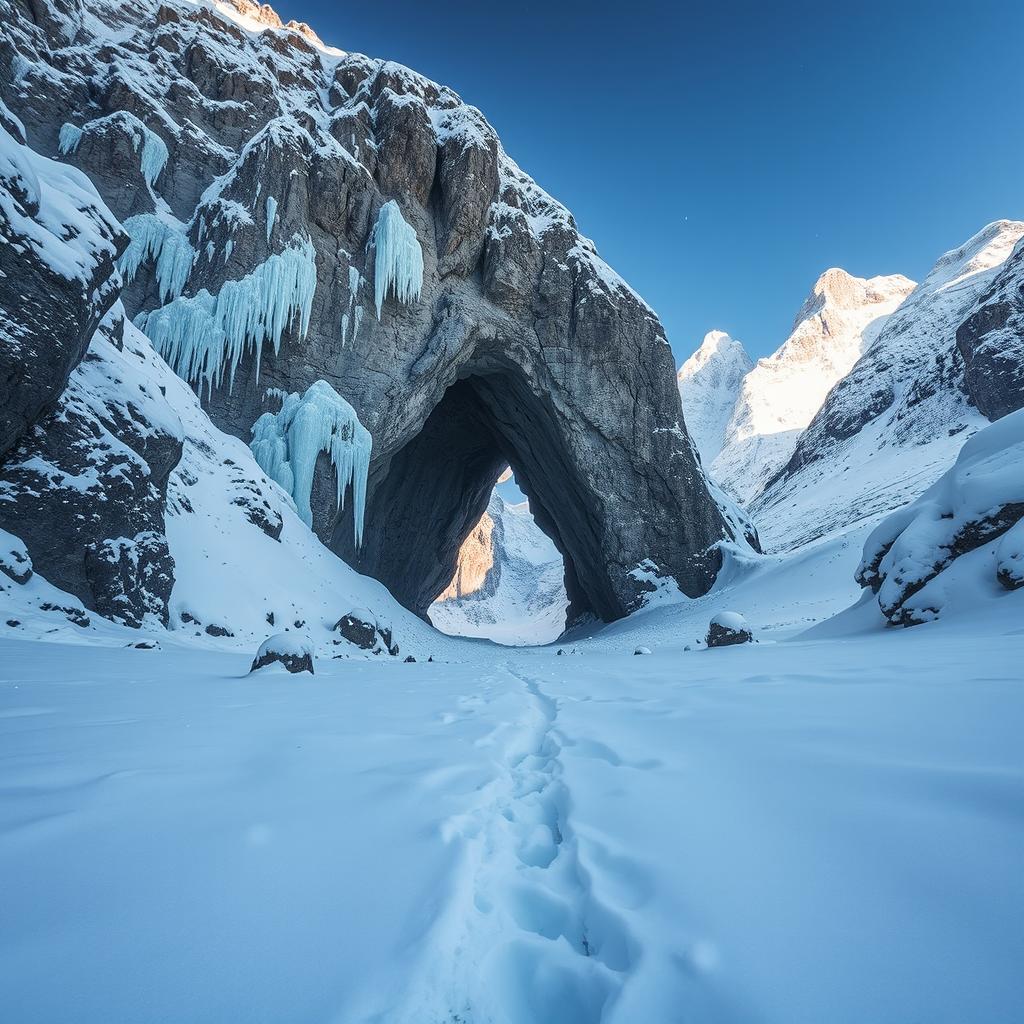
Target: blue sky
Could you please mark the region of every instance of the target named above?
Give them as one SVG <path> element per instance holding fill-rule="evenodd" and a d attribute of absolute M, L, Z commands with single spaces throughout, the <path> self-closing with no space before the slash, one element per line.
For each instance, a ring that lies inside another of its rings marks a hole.
<path fill-rule="evenodd" d="M 743 339 L 753 356 L 767 354 L 786 338 L 797 310 L 820 272 L 835 264 L 861 276 L 901 272 L 919 281 L 939 255 L 995 218 L 1024 218 L 1024 78 L 1020 72 L 1019 42 L 1024 36 L 1024 4 L 1019 1 L 957 3 L 716 3 L 704 4 L 529 1 L 511 5 L 464 0 L 354 4 L 325 0 L 289 0 L 275 4 L 282 17 L 309 21 L 328 43 L 405 63 L 453 88 L 483 110 L 518 163 L 571 209 L 603 255 L 660 313 L 679 361 L 714 327 Z"/>

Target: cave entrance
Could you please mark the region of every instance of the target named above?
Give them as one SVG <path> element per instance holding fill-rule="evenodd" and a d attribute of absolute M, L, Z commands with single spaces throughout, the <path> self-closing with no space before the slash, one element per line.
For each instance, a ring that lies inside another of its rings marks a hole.
<path fill-rule="evenodd" d="M 550 401 L 535 395 L 518 373 L 502 372 L 467 377 L 450 386 L 416 435 L 400 449 L 370 468 L 363 547 L 354 552 L 343 522 L 336 528 L 332 544 L 355 568 L 382 581 L 400 603 L 424 618 L 455 577 L 460 549 L 486 511 L 498 479 L 509 466 L 528 501 L 532 518 L 562 556 L 568 622 L 590 616 L 610 621 L 624 614 L 603 562 L 599 520 Z"/>

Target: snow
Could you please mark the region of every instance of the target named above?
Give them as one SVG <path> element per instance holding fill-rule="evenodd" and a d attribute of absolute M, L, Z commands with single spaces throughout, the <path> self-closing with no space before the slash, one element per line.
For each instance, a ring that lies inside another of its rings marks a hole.
<path fill-rule="evenodd" d="M 123 226 L 132 241 L 118 260 L 118 267 L 126 283 L 130 283 L 144 263 L 152 260 L 159 289 L 160 302 L 164 303 L 181 295 L 196 258 L 196 253 L 179 225 L 171 224 L 154 214 L 139 214 L 125 220 Z"/>
<path fill-rule="evenodd" d="M 312 658 L 316 655 L 315 645 L 310 637 L 297 633 L 278 633 L 267 638 L 258 648 L 256 658 L 260 658 L 266 654 L 271 653 L 296 657 L 308 656 Z"/>
<path fill-rule="evenodd" d="M 62 277 L 89 285 L 100 261 L 116 257 L 114 240 L 118 232 L 118 224 L 103 204 L 87 176 L 76 168 L 42 157 L 16 139 L 0 123 L 0 218 L 9 226 L 4 241 L 18 249 L 31 248 L 38 257 Z"/>
<path fill-rule="evenodd" d="M 891 621 L 901 621 L 909 609 L 916 621 L 937 616 L 945 603 L 944 570 L 966 549 L 989 545 L 994 561 L 997 547 L 999 568 L 1010 564 L 1019 553 L 1020 522 L 1024 509 L 1024 410 L 1018 410 L 975 434 L 963 446 L 953 466 L 916 500 L 883 521 L 867 538 L 858 577 L 877 588 L 879 606 Z M 1018 523 L 1016 538 L 997 540 L 1012 523 Z"/>
<path fill-rule="evenodd" d="M 362 542 L 367 478 L 373 439 L 360 422 L 354 409 L 324 380 L 313 382 L 304 394 L 293 393 L 286 397 L 279 412 L 262 414 L 253 426 L 251 447 L 257 462 L 264 471 L 292 496 L 299 515 L 308 526 L 313 525 L 310 498 L 317 459 L 321 452 L 329 453 L 335 470 L 338 508 L 344 510 L 346 490 L 351 486 L 353 501 L 354 540 L 358 547 Z"/>
<path fill-rule="evenodd" d="M 414 228 L 406 222 L 396 201 L 390 199 L 380 209 L 373 231 L 372 237 L 375 250 L 375 275 L 374 280 L 376 312 L 379 320 L 384 301 L 389 291 L 393 291 L 398 302 L 407 303 L 418 299 L 422 290 L 423 276 L 423 263 L 422 250 Z"/>
<path fill-rule="evenodd" d="M 0 999 L 14 1020 L 142 1020 L 158 1015 L 200 1024 L 228 1019 L 375 1021 L 493 1020 L 499 1024 L 664 1021 L 931 1021 L 1012 1020 L 1021 997 L 1024 891 L 1018 856 L 1024 836 L 1015 798 L 1024 775 L 1021 594 L 1009 594 L 976 615 L 901 631 L 869 631 L 834 639 L 795 638 L 783 627 L 759 645 L 686 652 L 690 602 L 653 609 L 573 645 L 574 657 L 555 657 L 553 648 L 511 650 L 453 640 L 443 661 L 320 660 L 316 677 L 246 676 L 254 648 L 214 650 L 163 633 L 160 650 L 32 642 L 0 637 L 0 731 L 9 799 L 0 806 L 0 866 L 8 891 L 0 933 L 9 969 L 0 975 Z M 828 547 L 735 570 L 729 604 L 792 623 L 848 572 Z M 692 603 L 702 625 L 720 595 Z"/>
<path fill-rule="evenodd" d="M 714 615 L 711 619 L 710 624 L 715 625 L 737 632 L 743 631 L 748 628 L 746 620 L 741 614 L 731 611 L 723 611 Z"/>
<path fill-rule="evenodd" d="M 158 351 L 182 378 L 209 392 L 223 384 L 226 370 L 229 390 L 233 387 L 235 372 L 244 355 L 254 355 L 258 380 L 262 345 L 269 340 L 276 355 L 285 329 L 291 329 L 303 338 L 308 330 L 316 279 L 315 251 L 309 239 L 294 239 L 290 247 L 274 255 L 241 280 L 226 282 L 215 297 L 204 288 L 194 296 L 176 298 L 169 304 L 137 316 L 135 324 L 150 337 Z"/>

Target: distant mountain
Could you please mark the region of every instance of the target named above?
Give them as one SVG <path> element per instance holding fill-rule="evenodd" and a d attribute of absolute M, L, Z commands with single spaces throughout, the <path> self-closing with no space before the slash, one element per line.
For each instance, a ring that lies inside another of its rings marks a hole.
<path fill-rule="evenodd" d="M 753 363 L 741 343 L 722 331 L 714 330 L 706 334 L 701 345 L 683 364 L 678 373 L 677 378 L 686 426 L 706 469 L 721 451 L 725 438 L 725 431 L 735 405 L 743 379 L 752 368 Z"/>
<path fill-rule="evenodd" d="M 568 599 L 565 592 L 563 559 L 549 538 L 536 525 L 526 503 L 510 505 L 495 491 L 482 519 L 460 548 L 456 574 L 448 588 L 430 608 L 430 621 L 444 632 L 470 636 L 484 636 L 509 644 L 548 643 L 565 629 Z"/>
<path fill-rule="evenodd" d="M 796 443 L 791 458 L 749 507 L 767 549 L 794 547 L 849 524 L 893 510 L 916 497 L 951 465 L 965 440 L 988 422 L 972 401 L 963 355 L 958 345 L 958 330 L 970 317 L 976 328 L 959 334 L 964 347 L 980 339 L 979 309 L 998 295 L 1012 294 L 1014 286 L 1007 276 L 1015 273 L 1017 290 L 1024 281 L 1017 247 L 1013 263 L 1007 261 L 1024 234 L 1024 223 L 1003 220 L 989 225 L 962 245 L 942 256 L 914 292 L 881 324 L 863 357 L 836 385 Z M 1010 329 L 1004 347 L 1002 402 L 1021 402 L 1023 360 L 1011 360 L 1019 341 Z"/>
<path fill-rule="evenodd" d="M 763 359 L 746 375 L 725 430 L 724 444 L 710 468 L 713 478 L 742 503 L 751 502 L 790 460 L 801 432 L 811 421 L 834 384 L 845 376 L 881 330 L 887 316 L 899 306 L 916 286 L 902 275 L 861 279 L 835 267 L 822 273 L 797 315 L 791 335 L 773 355 Z"/>

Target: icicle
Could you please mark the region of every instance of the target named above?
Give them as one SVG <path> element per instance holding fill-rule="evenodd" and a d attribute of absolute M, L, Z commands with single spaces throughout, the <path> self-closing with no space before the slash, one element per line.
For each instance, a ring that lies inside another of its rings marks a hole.
<path fill-rule="evenodd" d="M 269 244 L 272 235 L 276 220 L 277 206 L 277 202 L 274 197 L 268 195 L 265 205 L 266 211 L 266 239 Z"/>
<path fill-rule="evenodd" d="M 126 219 L 123 225 L 131 240 L 129 245 L 118 261 L 118 267 L 126 283 L 131 283 L 142 264 L 150 260 L 154 262 L 161 304 L 178 297 L 183 290 L 195 259 L 195 252 L 183 232 L 152 214 L 141 214 Z"/>
<path fill-rule="evenodd" d="M 207 261 L 212 263 L 215 252 L 215 243 L 211 241 L 207 243 L 205 252 Z"/>
<path fill-rule="evenodd" d="M 180 297 L 168 304 L 136 318 L 136 325 L 148 335 L 157 349 L 179 376 L 211 393 L 214 385 L 220 387 L 228 370 L 229 392 L 233 387 L 235 373 L 244 354 L 252 352 L 255 356 L 258 381 L 262 344 L 270 340 L 277 355 L 285 328 L 296 329 L 300 337 L 307 335 L 316 281 L 315 251 L 310 241 L 305 240 L 270 258 L 242 280 L 226 282 L 215 297 L 204 289 L 192 297 Z"/>
<path fill-rule="evenodd" d="M 66 155 L 70 153 L 74 153 L 78 148 L 82 134 L 82 129 L 69 123 L 64 123 L 61 128 L 59 134 L 59 151 L 61 155 Z"/>
<path fill-rule="evenodd" d="M 342 347 L 344 348 L 346 343 L 346 336 L 349 325 L 353 318 L 353 311 L 361 282 L 361 278 L 358 269 L 350 264 L 348 273 L 349 289 L 349 300 L 347 312 L 342 315 L 341 332 Z M 360 306 L 355 312 L 355 326 L 351 339 L 354 343 L 362 313 Z"/>
<path fill-rule="evenodd" d="M 398 301 L 405 303 L 419 298 L 422 289 L 423 271 L 422 250 L 414 228 L 406 222 L 396 201 L 390 200 L 381 207 L 373 232 L 373 241 L 375 248 L 375 300 L 378 320 L 386 294 L 391 290 Z"/>
<path fill-rule="evenodd" d="M 299 515 L 307 525 L 312 526 L 310 499 L 316 463 L 320 452 L 329 452 L 336 475 L 336 499 L 338 510 L 344 510 L 346 490 L 351 487 L 353 504 L 354 538 L 357 546 L 361 545 L 364 526 L 366 487 L 372 444 L 372 439 L 352 407 L 324 380 L 313 383 L 301 397 L 297 392 L 286 396 L 278 414 L 263 413 L 253 425 L 251 448 L 260 467 L 292 496 Z"/>
<path fill-rule="evenodd" d="M 351 341 L 354 343 L 358 334 L 363 314 L 363 308 L 361 305 L 357 305 L 354 310 L 354 320 Z"/>
<path fill-rule="evenodd" d="M 144 125 L 140 125 L 144 138 L 141 159 L 141 170 L 148 185 L 153 186 L 167 163 L 168 157 L 168 150 L 163 140 Z"/>
<path fill-rule="evenodd" d="M 230 258 L 233 251 L 234 243 L 233 239 L 229 239 L 226 241 L 225 246 L 224 263 L 226 264 Z"/>

